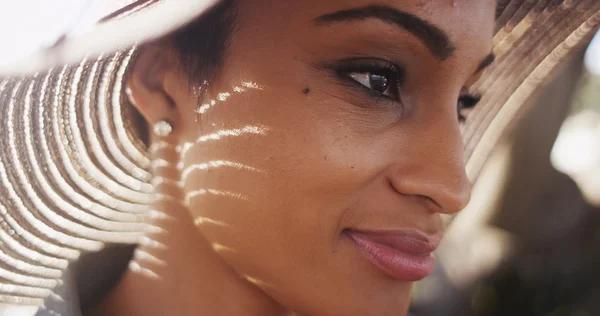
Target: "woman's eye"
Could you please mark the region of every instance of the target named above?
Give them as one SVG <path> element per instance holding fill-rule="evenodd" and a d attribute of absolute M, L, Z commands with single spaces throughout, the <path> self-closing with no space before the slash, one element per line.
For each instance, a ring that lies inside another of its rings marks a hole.
<path fill-rule="evenodd" d="M 350 77 L 366 87 L 377 91 L 383 94 L 388 89 L 388 85 L 390 80 L 386 74 L 370 72 L 364 73 L 353 73 L 349 74 Z"/>
<path fill-rule="evenodd" d="M 349 77 L 362 85 L 367 88 L 375 91 L 383 95 L 392 99 L 398 99 L 397 90 L 397 84 L 394 78 L 392 73 L 387 73 L 383 71 L 372 71 L 370 72 L 352 72 L 348 74 Z"/>
<path fill-rule="evenodd" d="M 391 105 L 400 102 L 399 90 L 404 81 L 405 75 L 404 69 L 389 61 L 383 59 L 371 58 L 353 58 L 339 61 L 327 67 L 333 69 L 339 78 L 346 84 L 349 80 L 356 87 L 362 88 L 368 96 L 379 103 L 383 102 Z"/>

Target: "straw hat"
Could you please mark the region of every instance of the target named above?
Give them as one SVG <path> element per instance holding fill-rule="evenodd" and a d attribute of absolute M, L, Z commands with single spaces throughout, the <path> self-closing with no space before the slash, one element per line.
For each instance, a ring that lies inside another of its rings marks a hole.
<path fill-rule="evenodd" d="M 131 107 L 124 93 L 123 82 L 136 51 L 135 43 L 162 36 L 197 18 L 217 1 L 189 0 L 142 0 L 125 6 L 86 32 L 62 37 L 53 46 L 21 61 L 0 68 L 0 141 L 0 302 L 46 306 L 56 312 L 67 314 L 63 305 L 77 298 L 69 297 L 70 267 L 85 254 L 93 254 L 115 244 L 134 245 L 144 230 L 152 189 L 147 149 L 131 131 L 127 113 Z M 600 25 L 600 0 L 500 0 L 497 11 L 497 25 L 494 40 L 495 63 L 471 87 L 484 95 L 481 102 L 469 115 L 463 127 L 468 173 L 474 180 L 488 154 L 507 127 L 524 111 L 538 88 L 572 54 L 587 44 Z M 113 4 L 124 1 L 104 0 Z"/>

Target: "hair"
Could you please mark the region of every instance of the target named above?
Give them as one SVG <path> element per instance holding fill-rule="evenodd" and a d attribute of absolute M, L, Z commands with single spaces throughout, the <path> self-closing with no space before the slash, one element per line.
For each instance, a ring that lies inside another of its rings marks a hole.
<path fill-rule="evenodd" d="M 222 68 L 230 41 L 235 29 L 236 12 L 235 7 L 235 0 L 223 0 L 192 22 L 169 35 L 166 39 L 173 49 L 176 57 L 179 61 L 180 71 L 188 80 L 190 90 L 200 87 L 196 91 L 199 104 L 204 96 L 206 89 Z M 145 146 L 149 146 L 149 129 L 141 114 L 131 104 L 125 112 L 132 127 L 132 132 Z"/>
<path fill-rule="evenodd" d="M 172 34 L 171 37 L 175 52 L 180 61 L 181 71 L 187 78 L 190 83 L 190 88 L 194 85 L 200 85 L 201 89 L 199 96 L 200 98 L 206 88 L 217 75 L 224 63 L 231 38 L 235 30 L 235 22 L 236 18 L 235 5 L 235 0 L 224 0 L 217 4 L 204 14 L 191 23 Z"/>

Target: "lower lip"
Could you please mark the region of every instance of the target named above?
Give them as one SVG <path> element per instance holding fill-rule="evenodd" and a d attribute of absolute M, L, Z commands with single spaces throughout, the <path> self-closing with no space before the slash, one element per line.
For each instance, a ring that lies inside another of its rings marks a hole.
<path fill-rule="evenodd" d="M 422 279 L 431 274 L 434 266 L 434 258 L 432 253 L 421 255 L 410 254 L 376 242 L 363 235 L 348 230 L 347 233 L 362 255 L 363 255 L 382 271 L 395 279 L 403 281 L 417 281 Z"/>

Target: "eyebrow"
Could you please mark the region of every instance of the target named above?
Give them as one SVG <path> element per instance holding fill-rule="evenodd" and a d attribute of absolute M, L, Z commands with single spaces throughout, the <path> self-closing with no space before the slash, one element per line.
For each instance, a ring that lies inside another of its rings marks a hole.
<path fill-rule="evenodd" d="M 386 23 L 394 25 L 403 29 L 416 36 L 419 40 L 423 42 L 435 57 L 440 60 L 445 60 L 451 56 L 455 50 L 455 46 L 450 40 L 447 34 L 439 28 L 428 22 L 414 15 L 389 6 L 381 5 L 370 5 L 363 7 L 338 11 L 333 13 L 329 13 L 318 17 L 314 20 L 318 24 L 325 24 L 337 22 L 344 22 L 374 18 L 378 19 Z"/>

